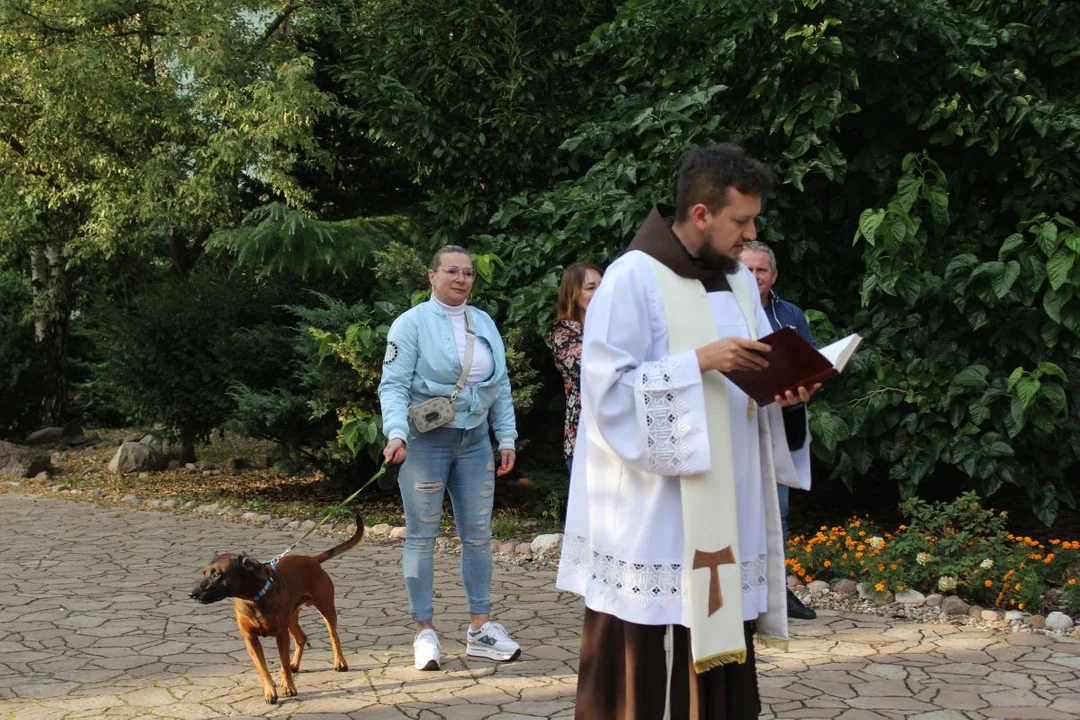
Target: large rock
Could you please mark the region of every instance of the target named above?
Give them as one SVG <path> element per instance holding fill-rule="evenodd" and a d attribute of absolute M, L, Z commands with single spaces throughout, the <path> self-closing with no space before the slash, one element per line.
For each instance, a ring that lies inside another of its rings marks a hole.
<path fill-rule="evenodd" d="M 35 449 L 0 441 L 0 477 L 5 477 L 18 479 L 35 477 L 43 472 L 49 473 L 52 469 L 50 455 L 39 451 Z"/>
<path fill-rule="evenodd" d="M 153 434 L 147 433 L 137 442 L 151 447 L 154 451 L 165 459 L 166 463 L 170 460 L 178 460 L 183 461 L 183 449 L 181 444 Z"/>
<path fill-rule="evenodd" d="M 940 605 L 941 611 L 947 615 L 954 616 L 960 616 L 967 615 L 969 610 L 968 604 L 956 596 L 947 596 L 942 600 Z"/>
<path fill-rule="evenodd" d="M 857 583 L 853 580 L 846 578 L 833 581 L 832 587 L 833 591 L 845 598 L 856 598 L 859 594 Z"/>
<path fill-rule="evenodd" d="M 551 555 L 559 552 L 562 542 L 563 536 L 560 532 L 555 534 L 544 534 L 536 536 L 531 544 L 531 548 L 534 555 Z"/>
<path fill-rule="evenodd" d="M 124 474 L 166 469 L 168 459 L 152 445 L 140 442 L 135 443 L 125 442 L 118 449 L 108 466 L 109 471 L 118 474 Z"/>
<path fill-rule="evenodd" d="M 814 580 L 807 586 L 812 596 L 816 598 L 823 596 L 831 590 L 829 584 L 823 581 Z"/>
<path fill-rule="evenodd" d="M 895 600 L 905 605 L 920 607 L 926 604 L 926 597 L 918 591 L 913 589 L 908 589 L 896 594 Z"/>
<path fill-rule="evenodd" d="M 1046 616 L 1045 623 L 1046 628 L 1053 631 L 1062 633 L 1067 631 L 1074 626 L 1074 622 L 1070 616 L 1060 612 L 1052 612 Z"/>
<path fill-rule="evenodd" d="M 66 435 L 59 440 L 59 447 L 66 448 L 76 449 L 93 445 L 99 442 L 99 438 L 95 436 L 72 435 L 70 436 Z"/>
<path fill-rule="evenodd" d="M 875 591 L 870 599 L 878 606 L 883 606 L 891 604 L 895 601 L 895 596 L 891 591 L 885 590 L 883 591 Z"/>
<path fill-rule="evenodd" d="M 24 442 L 27 445 L 46 445 L 58 443 L 64 435 L 64 428 L 60 427 L 46 427 L 38 430 L 28 435 Z"/>

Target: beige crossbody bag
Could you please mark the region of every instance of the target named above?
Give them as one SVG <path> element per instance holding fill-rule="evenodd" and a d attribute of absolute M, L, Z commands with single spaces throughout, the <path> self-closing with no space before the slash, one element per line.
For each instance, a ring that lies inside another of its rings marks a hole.
<path fill-rule="evenodd" d="M 422 433 L 444 426 L 453 420 L 455 416 L 452 404 L 464 387 L 472 364 L 476 334 L 471 315 L 466 307 L 464 315 L 466 334 L 465 357 L 461 374 L 450 397 L 433 397 L 415 406 L 410 406 L 408 410 L 409 419 L 417 430 Z"/>

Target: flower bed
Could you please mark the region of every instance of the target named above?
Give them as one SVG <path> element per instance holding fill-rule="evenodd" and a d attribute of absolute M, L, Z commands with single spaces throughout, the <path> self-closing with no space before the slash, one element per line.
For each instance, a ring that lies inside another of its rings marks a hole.
<path fill-rule="evenodd" d="M 1010 534 L 1006 528 L 1007 513 L 984 508 L 975 493 L 967 493 L 950 503 L 927 503 L 917 499 L 906 502 L 900 507 L 909 523 L 898 527 L 895 532 L 883 532 L 867 518 L 852 518 L 845 525 L 821 529 L 813 535 L 802 535 L 790 538 L 786 563 L 790 572 L 805 582 L 849 577 L 876 591 L 899 592 L 909 588 L 925 592 L 953 593 L 980 605 L 1037 612 L 1062 607 L 1071 613 L 1080 613 L 1080 541 L 1054 539 L 1044 543 Z"/>

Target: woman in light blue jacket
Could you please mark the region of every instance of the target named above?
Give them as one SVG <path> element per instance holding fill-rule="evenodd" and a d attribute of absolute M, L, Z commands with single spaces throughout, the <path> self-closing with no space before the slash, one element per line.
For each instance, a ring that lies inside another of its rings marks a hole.
<path fill-rule="evenodd" d="M 449 491 L 462 550 L 461 573 L 472 621 L 466 636 L 467 655 L 503 661 L 516 660 L 521 650 L 502 625 L 490 621 L 490 588 L 492 571 L 491 526 L 495 476 L 511 472 L 515 462 L 516 427 L 503 341 L 491 317 L 467 304 L 475 274 L 470 254 L 459 246 L 446 246 L 436 253 L 427 275 L 432 288 L 432 298 L 398 316 L 390 328 L 379 394 L 387 443 L 383 453 L 388 462 L 400 463 L 399 484 L 406 517 L 406 540 L 403 562 L 405 583 L 417 632 L 414 641 L 414 667 L 419 670 L 438 670 L 441 646 L 433 624 L 434 546 L 439 530 L 445 492 Z M 422 432 L 410 416 L 410 410 L 433 398 L 449 398 L 454 417 L 444 424 Z M 496 471 L 489 433 L 493 431 L 498 442 L 500 465 Z"/>

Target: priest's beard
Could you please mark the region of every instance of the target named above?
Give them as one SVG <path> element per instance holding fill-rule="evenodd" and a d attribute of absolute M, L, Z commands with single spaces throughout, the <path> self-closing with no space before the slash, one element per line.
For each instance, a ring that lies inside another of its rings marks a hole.
<path fill-rule="evenodd" d="M 724 254 L 718 253 L 706 245 L 700 249 L 699 258 L 701 264 L 710 270 L 721 272 L 726 275 L 734 274 L 738 269 L 739 265 L 738 261 Z"/>

